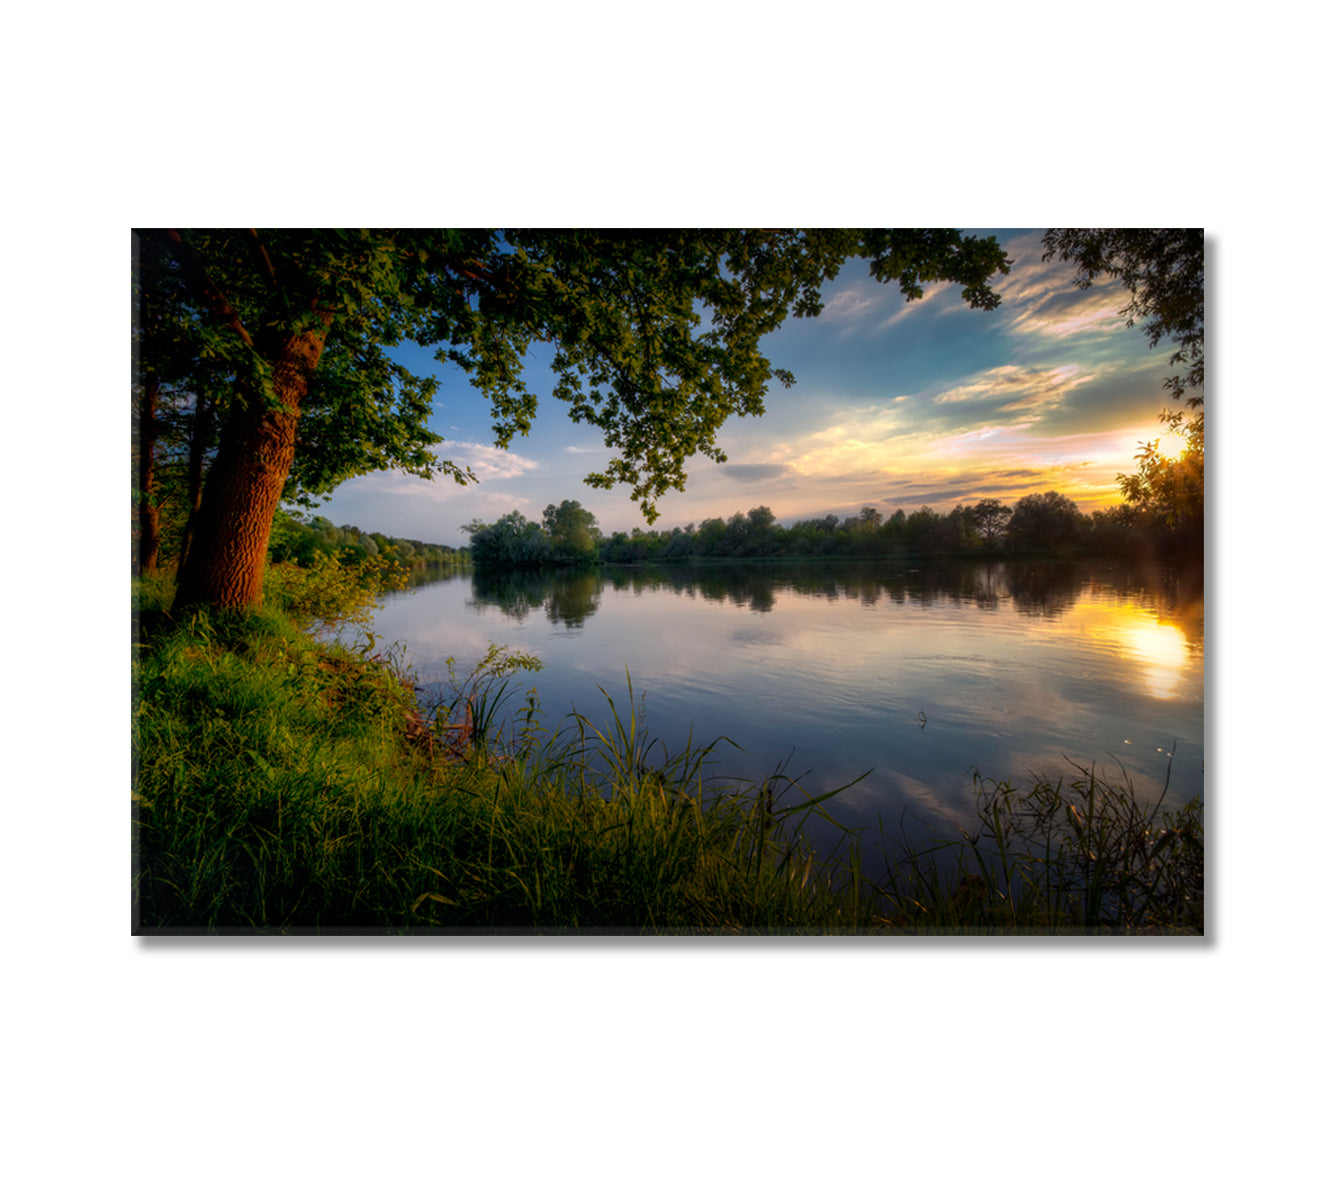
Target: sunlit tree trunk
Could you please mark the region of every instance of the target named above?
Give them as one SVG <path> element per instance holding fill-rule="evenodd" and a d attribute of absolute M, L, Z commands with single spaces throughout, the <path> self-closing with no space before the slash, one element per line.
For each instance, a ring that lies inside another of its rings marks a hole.
<path fill-rule="evenodd" d="M 138 502 L 139 534 L 136 558 L 139 575 L 156 570 L 161 540 L 159 514 L 154 502 L 154 462 L 157 425 L 156 413 L 159 383 L 155 377 L 150 376 L 146 382 L 139 424 L 138 469 Z"/>
<path fill-rule="evenodd" d="M 178 579 L 174 612 L 205 605 L 227 608 L 251 607 L 260 603 L 269 533 L 294 456 L 300 407 L 327 337 L 327 325 L 289 337 L 271 359 L 277 407 L 269 407 L 254 387 L 239 383 L 237 401 L 230 406 L 216 459 L 210 468 L 189 550 Z"/>

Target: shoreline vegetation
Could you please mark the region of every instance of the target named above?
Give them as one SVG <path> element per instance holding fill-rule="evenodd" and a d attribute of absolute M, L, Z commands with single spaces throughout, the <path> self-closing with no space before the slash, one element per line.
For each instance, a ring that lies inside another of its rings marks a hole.
<path fill-rule="evenodd" d="M 710 743 L 670 749 L 645 738 L 630 679 L 623 699 L 606 692 L 607 712 L 572 716 L 550 728 L 533 691 L 514 720 L 500 718 L 510 672 L 540 665 L 497 647 L 460 679 L 447 703 L 425 710 L 396 652 L 378 646 L 367 625 L 379 591 L 405 583 L 402 559 L 367 554 L 270 563 L 261 608 L 170 616 L 174 585 L 168 572 L 151 572 L 134 583 L 133 748 L 133 904 L 135 933 L 380 933 L 1198 935 L 1203 933 L 1203 818 L 1200 798 L 1172 813 L 1120 780 L 1075 767 L 1071 777 L 1014 784 L 978 778 L 976 826 L 944 831 L 925 849 L 838 825 L 816 797 L 782 774 L 755 782 L 709 780 Z M 842 837 L 834 854 L 817 855 L 806 834 L 818 823 L 830 823 Z M 355 648 L 332 643 L 320 634 L 348 622 L 367 629 Z M 871 835 L 883 850 L 883 872 L 864 874 L 861 841 Z"/>
<path fill-rule="evenodd" d="M 318 515 L 306 521 L 285 509 L 276 513 L 270 545 L 270 562 L 309 567 L 324 557 L 355 565 L 377 560 L 384 566 L 409 571 L 466 564 L 484 572 L 573 566 L 732 562 L 816 562 L 830 560 L 936 559 L 1113 558 L 1125 561 L 1170 561 L 1203 565 L 1203 511 L 1196 491 L 1190 504 L 1160 511 L 1124 504 L 1084 515 L 1069 498 L 1053 491 L 1024 497 L 1011 507 L 989 499 L 944 514 L 925 506 L 908 515 L 900 508 L 887 518 L 868 505 L 855 517 L 827 516 L 780 525 L 766 505 L 666 531 L 636 529 L 603 537 L 593 514 L 571 499 L 547 507 L 540 525 L 516 510 L 491 523 L 475 520 L 462 527 L 470 535 L 468 545 L 457 547 L 365 532 L 355 525 L 336 526 Z M 1182 469 L 1195 485 L 1199 472 Z"/>
<path fill-rule="evenodd" d="M 1012 507 L 990 499 L 942 513 L 925 506 L 908 515 L 900 508 L 887 518 L 870 505 L 842 521 L 835 515 L 780 524 L 766 505 L 668 530 L 635 530 L 603 536 L 593 514 L 571 499 L 547 507 L 540 525 L 516 510 L 491 523 L 475 520 L 462 527 L 471 536 L 467 548 L 433 547 L 432 563 L 465 559 L 481 570 L 719 560 L 808 561 L 834 558 L 1104 556 L 1126 559 L 1203 559 L 1202 469 L 1177 463 L 1189 501 L 1176 496 L 1161 509 L 1124 504 L 1084 515 L 1070 499 L 1055 491 L 1023 497 Z M 395 554 L 404 565 L 427 565 L 399 542 L 346 525 L 338 529 L 318 518 L 308 526 L 290 514 L 281 512 L 275 526 L 281 535 L 275 555 L 307 564 L 314 549 L 335 550 L 331 537 L 354 552 Z"/>

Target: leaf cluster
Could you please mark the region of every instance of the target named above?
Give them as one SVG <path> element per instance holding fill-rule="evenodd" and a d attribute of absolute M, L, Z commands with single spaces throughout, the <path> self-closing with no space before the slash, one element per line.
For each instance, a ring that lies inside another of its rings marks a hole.
<path fill-rule="evenodd" d="M 1151 525 L 1171 530 L 1195 531 L 1202 535 L 1204 516 L 1204 413 L 1197 413 L 1187 421 L 1184 412 L 1163 412 L 1161 420 L 1170 432 L 1186 438 L 1186 447 L 1175 457 L 1164 454 L 1160 448 L 1161 438 L 1141 444 L 1137 458 L 1138 468 L 1134 474 L 1119 474 L 1117 480 L 1127 503 L 1139 517 Z"/>
<path fill-rule="evenodd" d="M 1078 268 L 1075 284 L 1086 291 L 1102 274 L 1121 281 L 1131 295 L 1121 312 L 1129 327 L 1140 321 L 1153 347 L 1166 337 L 1178 346 L 1169 363 L 1186 365 L 1185 374 L 1172 376 L 1164 383 L 1175 401 L 1198 407 L 1203 403 L 1204 369 L 1204 235 L 1202 229 L 1049 229 L 1044 238 L 1044 262 L 1058 256 L 1062 262 L 1073 260 Z"/>

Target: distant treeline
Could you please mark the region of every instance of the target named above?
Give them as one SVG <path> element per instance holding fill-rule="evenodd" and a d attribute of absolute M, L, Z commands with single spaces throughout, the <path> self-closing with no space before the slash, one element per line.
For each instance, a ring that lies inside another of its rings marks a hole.
<path fill-rule="evenodd" d="M 1021 498 L 1011 507 L 990 499 L 942 513 L 925 506 L 907 514 L 902 508 L 886 517 L 873 507 L 864 507 L 857 516 L 840 519 L 833 514 L 782 526 L 767 506 L 670 529 L 601 534 L 594 516 L 573 499 L 546 508 L 541 525 L 514 511 L 490 524 L 476 520 L 465 526 L 471 541 L 467 549 L 367 532 L 353 525 L 338 526 L 318 515 L 306 522 L 280 510 L 270 540 L 271 560 L 309 566 L 318 552 L 351 562 L 377 555 L 409 569 L 470 562 L 481 570 L 714 559 L 797 559 L 948 554 L 1095 554 L 1128 558 L 1202 553 L 1203 521 L 1166 523 L 1127 503 L 1084 515 L 1070 498 L 1053 491 Z"/>
<path fill-rule="evenodd" d="M 1069 497 L 1051 491 L 1022 498 L 1011 507 L 990 499 L 942 513 L 925 506 L 909 514 L 901 509 L 886 517 L 873 507 L 864 507 L 857 516 L 840 519 L 833 515 L 781 525 L 767 506 L 666 530 L 635 530 L 602 537 L 592 515 L 571 500 L 548 510 L 544 528 L 515 512 L 490 525 L 475 520 L 469 527 L 474 561 L 480 567 L 534 567 L 574 561 L 625 563 L 711 558 L 796 558 L 977 553 L 1092 553 L 1127 557 L 1200 552 L 1203 539 L 1203 521 L 1167 523 L 1127 503 L 1086 516 Z M 575 556 L 550 518 L 558 510 L 566 528 L 574 526 L 593 535 Z"/>
<path fill-rule="evenodd" d="M 324 554 L 348 563 L 379 556 L 408 569 L 467 562 L 468 551 L 446 545 L 388 536 L 379 532 L 364 532 L 355 525 L 336 526 L 326 518 L 317 516 L 305 522 L 281 510 L 276 515 L 270 538 L 270 557 L 273 562 L 292 562 L 304 567 L 312 565 L 317 554 Z"/>

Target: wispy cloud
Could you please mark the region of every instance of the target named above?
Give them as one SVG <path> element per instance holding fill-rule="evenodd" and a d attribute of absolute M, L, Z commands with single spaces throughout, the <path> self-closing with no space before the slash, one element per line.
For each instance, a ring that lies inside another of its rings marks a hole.
<path fill-rule="evenodd" d="M 847 410 L 835 415 L 835 423 L 812 431 L 795 441 L 790 440 L 774 446 L 773 454 L 791 473 L 806 477 L 832 478 L 883 466 L 886 460 L 913 443 L 923 441 L 921 435 L 905 428 L 899 414 L 880 405 Z"/>
<path fill-rule="evenodd" d="M 1008 314 L 1010 331 L 1014 336 L 1060 339 L 1099 334 L 1109 335 L 1125 328 L 1125 319 L 1119 314 L 1128 297 L 1119 282 L 1104 277 L 1085 291 L 1074 287 L 1075 266 L 1057 259 L 1044 263 L 1041 234 L 1033 233 L 1010 240 L 1005 248 L 1014 265 L 1000 285 L 1003 301 L 1001 312 Z"/>
<path fill-rule="evenodd" d="M 851 326 L 880 315 L 886 306 L 885 288 L 873 281 L 859 280 L 843 285 L 826 299 L 819 320 L 822 324 Z"/>
<path fill-rule="evenodd" d="M 932 402 L 936 405 L 971 405 L 975 408 L 987 408 L 999 412 L 1031 413 L 1055 407 L 1063 403 L 1074 389 L 1093 380 L 1096 376 L 1075 364 L 1041 368 L 1008 364 L 980 372 L 968 382 L 951 388 L 935 396 Z"/>
<path fill-rule="evenodd" d="M 447 440 L 440 444 L 442 455 L 472 468 L 480 482 L 516 477 L 537 468 L 539 464 L 535 461 L 496 447 L 470 442 Z"/>
<path fill-rule="evenodd" d="M 855 332 L 863 334 L 877 334 L 915 315 L 927 313 L 939 314 L 966 308 L 958 284 L 942 281 L 925 285 L 922 297 L 909 301 L 904 297 L 896 284 L 881 284 L 872 279 L 859 279 L 843 285 L 826 299 L 819 321 L 823 327 L 834 326 L 844 335 Z"/>
<path fill-rule="evenodd" d="M 1125 328 L 1125 318 L 1119 313 L 1125 298 L 1123 293 L 1105 287 L 1084 292 L 1072 289 L 1067 293 L 1054 292 L 1016 312 L 1011 328 L 1016 335 L 1060 339 L 1084 335 L 1115 335 Z"/>

